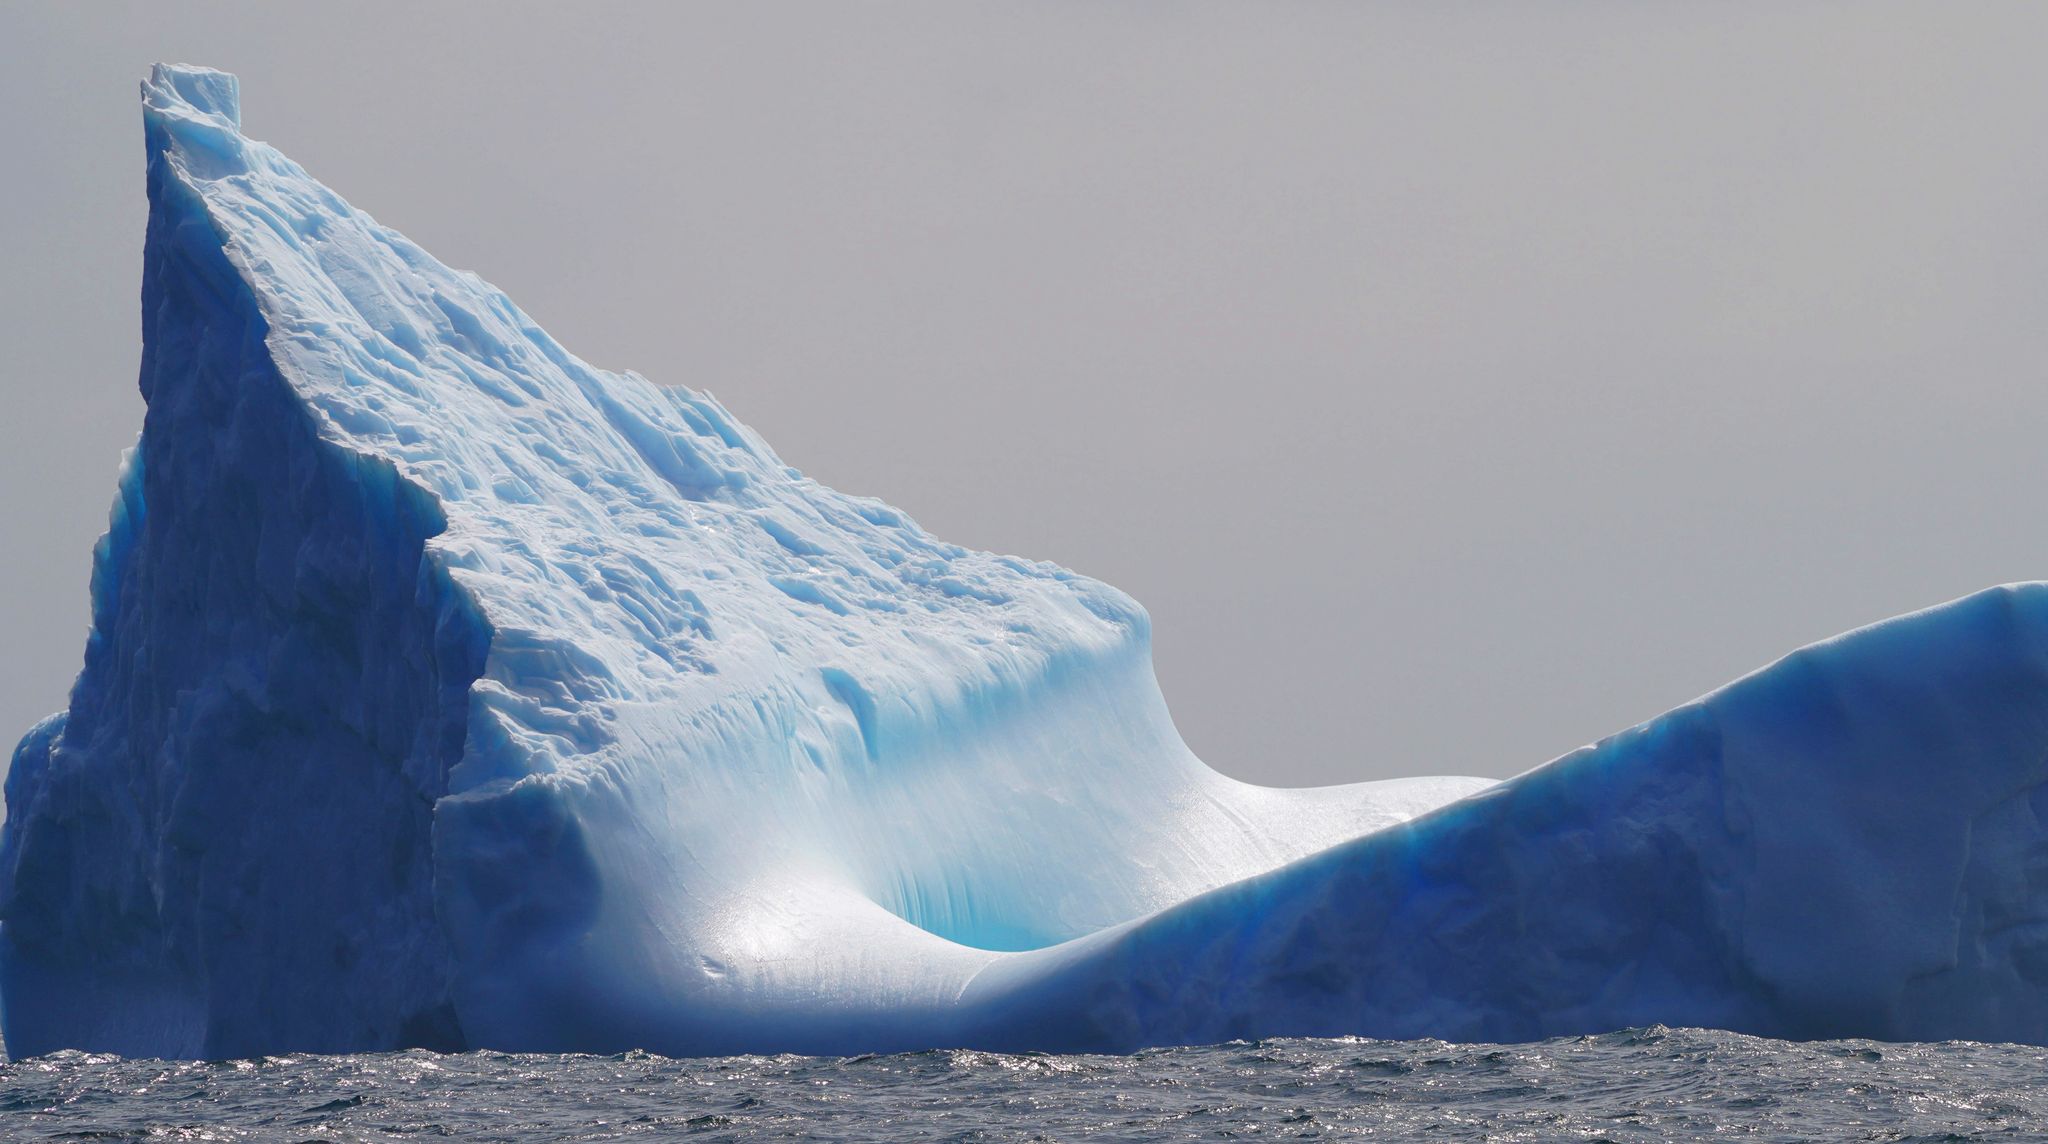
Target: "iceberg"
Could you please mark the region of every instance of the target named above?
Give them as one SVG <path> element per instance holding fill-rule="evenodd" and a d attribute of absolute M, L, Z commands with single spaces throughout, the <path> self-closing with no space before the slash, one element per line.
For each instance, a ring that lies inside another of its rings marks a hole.
<path fill-rule="evenodd" d="M 142 86 L 149 209 L 142 296 L 144 424 L 93 557 L 91 629 L 68 709 L 30 730 L 13 755 L 0 838 L 0 1025 L 15 1056 L 72 1048 L 174 1058 L 385 1049 L 843 1053 L 939 1047 L 1092 1052 L 1285 1034 L 1523 1040 L 1662 1022 L 1774 1035 L 2048 1040 L 2048 585 L 2009 585 L 1815 645 L 1666 715 L 1511 779 L 1423 778 L 1304 790 L 1261 789 L 1208 770 L 1179 739 L 1151 671 L 1148 617 L 1123 593 L 1054 565 L 951 546 L 883 502 L 834 492 L 790 467 L 710 395 L 587 366 L 477 276 L 449 269 L 241 131 L 237 81 L 210 69 L 158 65 Z"/>

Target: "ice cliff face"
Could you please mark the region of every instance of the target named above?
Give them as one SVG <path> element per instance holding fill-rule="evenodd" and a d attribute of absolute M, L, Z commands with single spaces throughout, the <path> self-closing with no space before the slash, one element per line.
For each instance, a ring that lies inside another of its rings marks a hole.
<path fill-rule="evenodd" d="M 801 476 L 707 395 L 596 370 L 568 354 L 487 283 L 444 267 L 240 132 L 235 80 L 205 69 L 158 67 L 143 87 L 150 210 L 143 297 L 145 425 L 93 564 L 93 628 L 69 709 L 31 731 L 15 754 L 0 852 L 0 996 L 10 1052 L 76 1047 L 179 1056 L 395 1047 L 830 1052 L 954 1045 L 1101 1050 L 1246 1035 L 1340 1033 L 1510 1039 L 1662 1021 L 1775 1033 L 2047 1039 L 2048 587 L 2002 589 L 1815 647 L 1679 711 L 1505 784 L 1434 778 L 1295 792 L 1248 787 L 1205 769 L 1176 736 L 1151 674 L 1146 616 L 1119 592 L 1056 567 L 948 546 L 881 502 L 839 494 Z"/>

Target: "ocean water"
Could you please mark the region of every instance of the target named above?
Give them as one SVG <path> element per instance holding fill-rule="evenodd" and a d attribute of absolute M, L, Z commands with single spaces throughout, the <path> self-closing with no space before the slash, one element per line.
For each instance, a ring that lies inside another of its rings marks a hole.
<path fill-rule="evenodd" d="M 2048 1051 L 2034 1046 L 1771 1041 L 1716 1031 L 1652 1029 L 1508 1046 L 1361 1040 L 1281 1040 L 1147 1051 L 1129 1057 L 1010 1055 L 957 1050 L 846 1058 L 765 1056 L 686 1060 L 635 1053 L 606 1057 L 489 1053 L 296 1055 L 241 1061 L 167 1063 L 70 1052 L 0 1065 L 0 1139 L 13 1140 L 377 1141 L 448 1137 L 482 1141 L 815 1138 L 847 1140 L 1298 1139 L 1376 1136 L 1441 1140 L 1664 1140 L 1693 1138 L 1915 1140 L 2027 1139 L 2048 1136 Z"/>

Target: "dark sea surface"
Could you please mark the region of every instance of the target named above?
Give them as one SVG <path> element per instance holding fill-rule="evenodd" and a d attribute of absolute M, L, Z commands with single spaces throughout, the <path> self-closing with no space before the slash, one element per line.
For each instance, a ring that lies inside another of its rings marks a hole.
<path fill-rule="evenodd" d="M 10 1140 L 395 1140 L 447 1137 L 486 1141 L 805 1137 L 850 1140 L 1113 1140 L 1379 1137 L 1454 1140 L 1654 1140 L 1698 1138 L 1912 1140 L 2032 1139 L 2048 1136 L 2048 1049 L 1973 1044 L 1787 1043 L 1711 1031 L 1651 1029 L 1511 1046 L 1357 1040 L 1282 1040 L 1148 1051 L 1130 1057 L 1009 1055 L 957 1050 L 856 1058 L 756 1057 L 686 1060 L 634 1053 L 611 1057 L 421 1052 L 335 1056 L 299 1055 L 230 1062 L 161 1062 L 72 1053 L 0 1064 L 0 1137 Z"/>

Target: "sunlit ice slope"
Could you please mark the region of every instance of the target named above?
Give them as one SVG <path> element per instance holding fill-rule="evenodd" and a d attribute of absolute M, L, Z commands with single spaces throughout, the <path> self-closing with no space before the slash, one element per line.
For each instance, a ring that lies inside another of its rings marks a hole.
<path fill-rule="evenodd" d="M 2048 606 L 2035 586 L 1999 590 L 1818 646 L 1652 723 L 1511 781 L 1421 779 L 1304 791 L 1253 788 L 1206 769 L 1178 739 L 1152 676 L 1146 615 L 1122 593 L 1053 565 L 965 550 L 930 537 L 899 511 L 804 479 L 706 394 L 596 370 L 564 351 L 504 296 L 351 208 L 274 150 L 241 136 L 235 80 L 206 69 L 159 67 L 143 86 L 150 211 L 143 296 L 145 424 L 93 563 L 93 626 L 69 709 L 31 731 L 15 754 L 0 845 L 0 1012 L 13 1053 L 73 1047 L 180 1056 L 390 1048 L 842 1052 L 939 1046 L 1100 1050 L 1239 1036 L 1321 1033 L 1519 1038 L 1663 1021 L 1789 1034 L 2043 1038 L 2048 868 L 2036 806 L 2048 750 Z"/>

